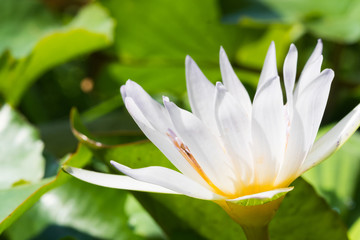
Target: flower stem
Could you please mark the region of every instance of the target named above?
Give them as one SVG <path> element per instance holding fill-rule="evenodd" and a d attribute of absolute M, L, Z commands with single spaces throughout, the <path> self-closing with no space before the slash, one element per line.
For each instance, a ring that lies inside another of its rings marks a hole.
<path fill-rule="evenodd" d="M 247 240 L 270 240 L 269 234 L 268 225 L 264 226 L 250 226 L 252 227 L 246 226 L 242 226 L 243 229 L 247 238 Z"/>

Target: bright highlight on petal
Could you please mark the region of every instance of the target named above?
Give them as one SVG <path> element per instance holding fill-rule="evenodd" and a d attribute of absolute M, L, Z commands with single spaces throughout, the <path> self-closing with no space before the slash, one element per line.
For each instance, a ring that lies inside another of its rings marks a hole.
<path fill-rule="evenodd" d="M 137 169 L 131 169 L 112 160 L 112 165 L 127 176 L 96 173 L 74 168 L 66 168 L 65 171 L 80 179 L 102 186 L 141 191 L 181 194 L 196 198 L 215 201 L 236 221 L 244 228 L 246 234 L 251 234 L 252 229 L 260 229 L 266 234 L 268 224 L 275 213 L 286 193 L 293 189 L 289 186 L 297 177 L 326 158 L 344 144 L 360 125 L 360 104 L 326 134 L 314 143 L 325 109 L 334 75 L 333 69 L 321 70 L 323 45 L 320 39 L 296 82 L 298 50 L 292 43 L 283 65 L 285 93 L 283 94 L 280 77 L 277 70 L 275 44 L 271 43 L 266 56 L 254 98 L 252 102 L 246 90 L 236 75 L 223 48 L 220 48 L 220 66 L 223 83 L 218 82 L 215 86 L 208 80 L 191 57 L 187 56 L 185 61 L 187 89 L 192 112 L 181 109 L 164 96 L 162 104 L 158 103 L 137 84 L 129 80 L 120 90 L 127 109 L 143 132 L 164 154 L 174 165 L 178 171 L 156 166 Z"/>
<path fill-rule="evenodd" d="M 130 177 L 121 175 L 107 174 L 90 171 L 73 167 L 67 166 L 63 168 L 66 172 L 79 179 L 93 184 L 106 187 L 119 189 L 139 191 L 148 192 L 165 193 L 170 194 L 180 194 L 173 191 L 162 187 L 157 185 L 146 183 L 147 182 L 138 181 Z"/>

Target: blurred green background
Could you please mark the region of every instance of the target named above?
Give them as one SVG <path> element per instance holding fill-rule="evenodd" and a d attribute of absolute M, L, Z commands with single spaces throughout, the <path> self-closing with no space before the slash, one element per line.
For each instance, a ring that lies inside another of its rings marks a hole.
<path fill-rule="evenodd" d="M 98 1 L 76 0 L 0 0 L 0 130 L 0 239 L 185 239 L 243 239 L 242 230 L 213 204 L 178 196 L 168 196 L 140 193 L 130 194 L 124 191 L 101 188 L 72 179 L 60 170 L 61 163 L 107 172 L 114 171 L 107 165 L 110 159 L 126 162 L 131 166 L 166 165 L 166 160 L 151 144 L 144 142 L 133 145 L 118 145 L 145 139 L 124 108 L 119 91 L 120 86 L 130 78 L 138 83 L 157 100 L 164 94 L 184 108 L 189 108 L 186 94 L 184 61 L 186 55 L 190 55 L 213 83 L 221 80 L 218 58 L 220 46 L 224 47 L 237 74 L 248 90 L 253 96 L 267 49 L 271 41 L 275 41 L 279 73 L 282 74 L 282 64 L 290 44 L 295 43 L 299 52 L 298 75 L 320 37 L 323 42 L 324 68 L 331 68 L 336 72 L 322 126 L 332 125 L 344 116 L 360 102 L 360 0 L 291 0 L 259 0 L 255 1 L 213 0 L 152 0 L 108 0 Z M 350 235 L 352 240 L 360 239 L 360 222 L 356 222 L 360 214 L 360 148 L 360 136 L 357 132 L 340 151 L 324 164 L 306 174 L 305 179 L 295 183 L 299 190 L 286 200 L 271 228 L 273 239 L 346 239 L 347 229 L 351 228 Z M 96 148 L 96 140 L 106 145 L 116 145 L 111 148 Z M 181 214 L 185 205 L 188 210 Z"/>

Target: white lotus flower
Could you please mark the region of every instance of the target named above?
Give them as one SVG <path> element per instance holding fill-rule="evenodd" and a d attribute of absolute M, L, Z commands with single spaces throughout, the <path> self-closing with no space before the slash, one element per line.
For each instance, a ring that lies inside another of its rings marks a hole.
<path fill-rule="evenodd" d="M 262 203 L 279 198 L 293 188 L 288 186 L 300 175 L 326 158 L 341 146 L 360 125 L 360 109 L 359 105 L 326 134 L 314 143 L 325 108 L 334 74 L 331 69 L 321 70 L 322 58 L 322 44 L 320 40 L 306 64 L 295 87 L 297 56 L 297 48 L 291 45 L 283 66 L 286 100 L 285 105 L 276 65 L 275 44 L 271 43 L 263 66 L 255 96 L 252 103 L 247 92 L 232 68 L 224 50 L 220 48 L 220 66 L 223 82 L 215 85 L 208 81 L 191 57 L 186 57 L 186 73 L 187 87 L 192 113 L 178 107 L 165 96 L 162 105 L 154 100 L 137 84 L 129 80 L 120 90 L 127 109 L 146 136 L 157 146 L 180 172 L 157 166 L 135 169 L 131 169 L 112 160 L 112 165 L 127 176 L 104 174 L 73 168 L 65 169 L 72 175 L 85 181 L 108 187 L 142 191 L 181 194 L 196 198 L 216 201 L 226 210 L 230 203 L 238 203 L 244 200 L 255 200 Z"/>

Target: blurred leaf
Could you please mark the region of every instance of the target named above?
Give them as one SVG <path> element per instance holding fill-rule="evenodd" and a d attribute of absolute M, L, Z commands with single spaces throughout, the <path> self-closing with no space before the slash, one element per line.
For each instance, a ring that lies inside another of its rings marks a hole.
<path fill-rule="evenodd" d="M 60 27 L 59 19 L 58 19 L 49 11 L 45 7 L 40 1 L 26 0 L 19 0 L 15 2 L 11 0 L 2 0 L 0 3 L 0 34 L 1 38 L 0 47 L 0 53 L 9 50 L 15 58 L 19 58 L 24 57 L 30 53 L 32 49 L 41 38 L 52 31 L 56 28 Z"/>
<path fill-rule="evenodd" d="M 193 1 L 189 0 L 170 2 L 164 0 L 148 1 L 144 0 L 136 1 L 126 0 L 122 1 L 110 0 L 102 3 L 109 8 L 112 15 L 118 22 L 116 30 L 115 51 L 119 60 L 107 66 L 102 73 L 98 88 L 109 95 L 116 95 L 120 85 L 125 83 L 126 79 L 131 79 L 142 85 L 149 93 L 154 94 L 170 93 L 179 98 L 185 91 L 185 67 L 184 62 L 186 55 L 190 55 L 199 65 L 211 82 L 221 81 L 219 63 L 219 50 L 222 45 L 232 61 L 234 61 L 238 46 L 245 42 L 249 43 L 258 38 L 258 31 L 255 35 L 251 30 L 239 28 L 238 26 L 221 24 L 217 0 L 210 0 Z M 241 80 L 253 87 L 257 82 L 260 69 L 248 69 L 235 66 L 235 70 L 240 73 Z"/>
<path fill-rule="evenodd" d="M 273 24 L 266 28 L 260 30 L 264 32 L 262 36 L 248 43 L 242 44 L 237 53 L 236 60 L 246 66 L 261 69 L 265 58 L 266 54 L 271 42 L 274 41 L 276 46 L 276 50 L 277 66 L 280 71 L 282 64 L 289 49 L 290 44 L 300 37 L 304 31 L 301 25 L 291 25 Z M 257 28 L 255 23 L 249 21 L 245 25 L 249 27 Z"/>
<path fill-rule="evenodd" d="M 339 42 L 354 43 L 360 39 L 360 26 L 356 23 L 360 21 L 360 2 L 348 0 L 343 1 L 331 0 L 322 0 L 318 1 L 306 0 L 296 0 L 292 1 L 272 0 L 248 1 L 236 2 L 231 0 L 220 1 L 226 22 L 243 22 L 250 18 L 262 23 L 271 24 L 275 23 L 298 24 L 303 25 L 306 29 L 317 37 Z"/>
<path fill-rule="evenodd" d="M 96 50 L 107 46 L 112 43 L 112 31 L 114 26 L 114 22 L 108 15 L 105 9 L 97 4 L 90 4 L 83 8 L 73 20 L 67 25 L 59 27 L 50 32 L 41 38 L 37 42 L 30 53 L 24 57 L 17 59 L 13 58 L 10 54 L 4 54 L 0 60 L 0 90 L 5 97 L 6 101 L 14 105 L 18 104 L 23 93 L 39 76 L 47 70 L 76 56 Z M 18 5 L 18 3 L 12 2 L 14 4 Z"/>
<path fill-rule="evenodd" d="M 330 205 L 338 211 L 345 220 L 347 218 L 349 213 L 354 211 L 355 203 L 354 199 L 357 187 L 360 169 L 360 133 L 355 133 L 346 143 L 341 149 L 320 165 L 312 169 L 304 174 L 304 178 L 312 184 L 319 194 L 325 198 Z M 320 136 L 330 130 L 330 126 L 322 129 L 319 133 Z"/>
<path fill-rule="evenodd" d="M 357 240 L 360 239 L 360 217 L 352 226 L 349 231 L 349 239 L 353 240 Z"/>
<path fill-rule="evenodd" d="M 79 141 L 91 147 L 96 148 L 109 148 L 116 145 L 142 140 L 145 138 L 141 131 L 128 129 L 129 130 L 109 131 L 107 132 L 112 135 L 109 139 L 104 136 L 100 137 L 96 137 L 90 133 L 81 120 L 77 109 L 73 108 L 70 115 L 71 128 L 74 135 Z M 109 142 L 109 144 L 105 143 Z"/>
<path fill-rule="evenodd" d="M 56 177 L 44 179 L 38 182 L 24 185 L 17 186 L 12 188 L 4 189 L 0 190 L 0 234 L 26 211 L 45 193 L 50 190 L 62 184 L 70 178 L 70 177 L 60 169 Z M 64 164 L 70 164 L 73 166 L 83 167 L 90 160 L 92 155 L 91 152 L 84 147 L 80 145 L 76 153 L 72 156 L 68 157 L 64 160 Z"/>
<path fill-rule="evenodd" d="M 43 144 L 40 139 L 37 130 L 33 127 L 18 113 L 8 105 L 3 105 L 0 109 L 0 166 L 1 164 L 0 173 L 0 189 L 10 188 L 13 184 L 21 180 L 21 181 L 31 183 L 39 181 L 43 177 L 45 161 L 42 155 L 43 148 Z"/>
<path fill-rule="evenodd" d="M 7 234 L 12 240 L 19 240 L 33 238 L 39 239 L 47 230 L 53 226 L 58 226 L 59 230 L 66 231 L 69 226 L 78 232 L 85 233 L 90 236 L 100 239 L 137 239 L 152 238 L 157 239 L 163 235 L 158 227 L 154 222 L 135 200 L 126 191 L 122 191 L 91 185 L 73 178 L 71 178 L 67 183 L 43 195 L 38 203 L 28 212 L 19 219 L 12 227 L 8 229 Z M 144 218 L 140 225 L 148 227 L 142 231 L 134 231 L 134 217 L 139 214 Z"/>

